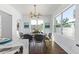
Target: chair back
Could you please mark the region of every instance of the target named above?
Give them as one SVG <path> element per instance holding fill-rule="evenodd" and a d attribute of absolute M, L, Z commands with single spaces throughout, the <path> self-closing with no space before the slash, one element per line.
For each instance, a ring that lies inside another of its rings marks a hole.
<path fill-rule="evenodd" d="M 40 42 L 42 42 L 44 39 L 44 35 L 38 34 L 34 36 L 35 41 Z"/>
<path fill-rule="evenodd" d="M 29 39 L 30 42 L 32 39 L 32 35 L 28 34 L 24 34 L 23 37 L 23 39 Z"/>

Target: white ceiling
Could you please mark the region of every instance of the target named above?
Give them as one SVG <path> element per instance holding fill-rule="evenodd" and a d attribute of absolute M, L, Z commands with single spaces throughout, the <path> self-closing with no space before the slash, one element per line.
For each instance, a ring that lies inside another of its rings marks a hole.
<path fill-rule="evenodd" d="M 58 7 L 61 5 L 57 4 L 40 4 L 38 5 L 37 3 L 37 11 L 43 15 L 50 15 L 55 12 Z M 11 6 L 12 6 L 18 11 L 22 14 L 25 15 L 29 15 L 30 12 L 34 10 L 34 8 L 33 4 L 11 4 Z"/>

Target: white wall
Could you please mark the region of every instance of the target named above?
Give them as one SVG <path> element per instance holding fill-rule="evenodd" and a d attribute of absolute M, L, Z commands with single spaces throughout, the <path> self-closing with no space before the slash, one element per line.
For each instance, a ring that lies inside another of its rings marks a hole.
<path fill-rule="evenodd" d="M 0 11 L 1 19 L 0 18 L 1 24 L 1 37 L 4 38 L 8 38 L 12 39 L 12 16 L 11 15 L 6 13 L 2 11 Z"/>
<path fill-rule="evenodd" d="M 76 46 L 76 44 L 79 44 L 79 3 L 76 7 L 76 13 L 75 18 L 76 16 L 75 28 L 75 43 L 73 47 L 74 53 L 78 53 L 79 55 L 79 47 Z"/>
<path fill-rule="evenodd" d="M 73 41 L 73 38 L 71 39 L 65 35 L 63 35 L 56 33 L 52 32 L 54 33 L 54 38 L 55 42 L 61 46 L 67 53 L 77 53 L 79 52 L 74 52 L 77 50 L 73 48 L 77 47 L 74 45 L 76 44 L 75 41 L 76 40 L 75 37 Z M 59 14 L 63 11 L 69 6 L 71 5 L 61 5 L 56 11 L 53 15 L 53 20 L 52 24 L 53 23 L 55 19 L 54 18 L 57 14 Z M 78 25 L 77 26 L 75 29 L 77 29 Z M 78 13 L 78 12 L 77 11 L 77 13 Z M 54 25 L 53 26 L 54 28 Z M 53 30 L 54 32 L 54 29 Z M 78 33 L 78 32 L 77 31 L 77 33 Z M 75 34 L 74 33 L 74 35 L 75 35 Z"/>
<path fill-rule="evenodd" d="M 17 40 L 17 31 L 16 33 L 17 29 L 17 25 L 16 27 L 17 23 L 17 20 L 20 19 L 21 19 L 21 17 L 20 13 L 16 11 L 17 10 L 12 7 L 12 6 L 5 4 L 0 4 L 0 10 L 12 15 L 12 38 L 13 40 Z"/>
<path fill-rule="evenodd" d="M 68 8 L 66 7 L 70 5 L 68 4 L 63 4 L 59 5 L 59 6 L 52 15 L 54 16 L 52 17 L 56 16 L 62 12 L 66 9 Z"/>
<path fill-rule="evenodd" d="M 45 16 L 42 18 L 44 21 L 44 33 L 51 33 L 52 31 L 51 20 L 52 22 L 51 17 L 52 16 Z M 50 28 L 45 28 L 45 23 L 49 23 L 50 24 Z"/>
<path fill-rule="evenodd" d="M 22 16 L 22 19 L 18 22 L 20 23 L 19 32 L 25 33 L 24 34 L 32 32 L 30 30 L 30 19 L 25 16 Z M 29 23 L 29 28 L 24 28 L 24 22 L 28 23 L 27 22 Z"/>

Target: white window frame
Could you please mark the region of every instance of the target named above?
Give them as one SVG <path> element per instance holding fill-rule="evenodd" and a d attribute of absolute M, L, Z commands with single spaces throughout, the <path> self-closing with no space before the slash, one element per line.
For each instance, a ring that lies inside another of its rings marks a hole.
<path fill-rule="evenodd" d="M 73 7 L 74 5 L 68 5 L 66 8 L 60 11 L 60 13 L 56 14 L 55 18 L 54 18 L 55 19 L 54 22 L 56 22 L 56 18 L 57 16 L 61 15 L 61 20 L 63 20 L 63 13 L 68 10 L 69 8 Z M 65 35 L 63 35 L 63 30 L 62 29 L 60 34 L 62 34 L 63 36 Z M 55 33 L 58 33 L 55 31 L 55 29 L 54 30 Z M 53 24 L 56 25 L 56 23 Z M 62 24 L 61 27 L 63 27 Z M 54 28 L 57 28 L 54 26 Z M 63 28 L 62 28 L 63 29 Z M 69 38 L 69 37 L 68 38 Z"/>

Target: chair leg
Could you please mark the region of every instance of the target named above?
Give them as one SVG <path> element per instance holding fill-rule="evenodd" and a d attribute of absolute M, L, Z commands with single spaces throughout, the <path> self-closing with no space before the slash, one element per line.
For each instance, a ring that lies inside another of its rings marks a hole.
<path fill-rule="evenodd" d="M 21 46 L 20 49 L 19 54 L 23 54 L 23 46 Z"/>

